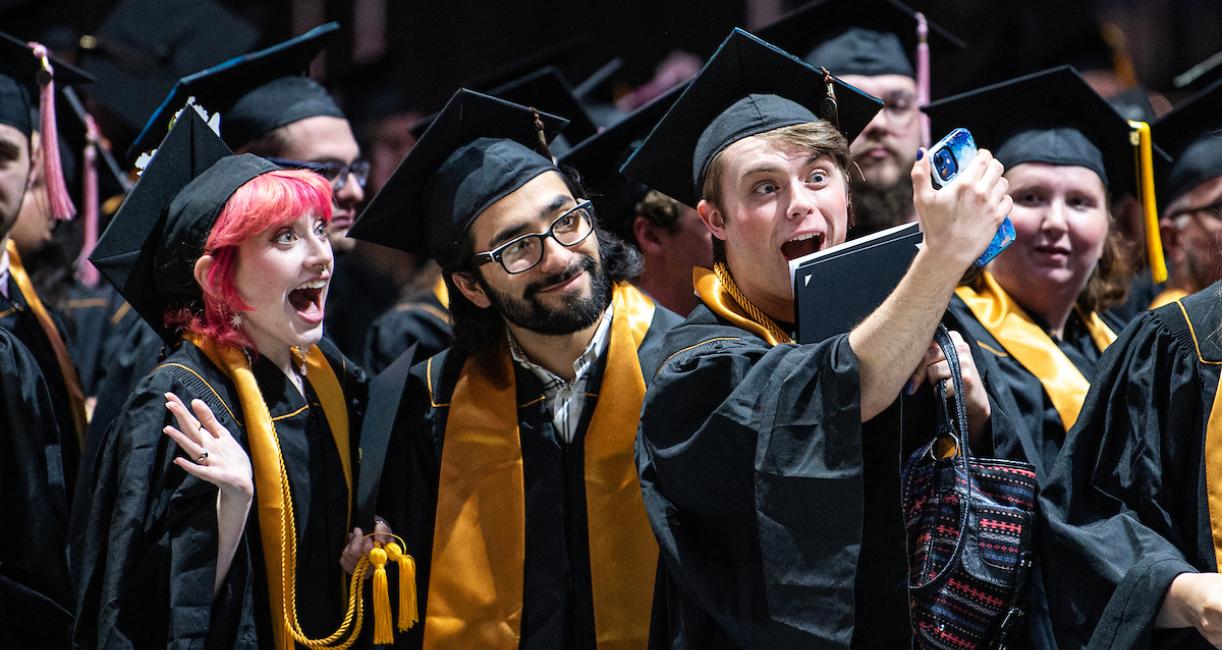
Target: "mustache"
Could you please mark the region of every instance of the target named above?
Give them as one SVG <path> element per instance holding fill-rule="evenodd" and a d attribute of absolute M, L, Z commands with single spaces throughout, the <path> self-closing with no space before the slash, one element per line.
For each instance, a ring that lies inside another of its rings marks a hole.
<path fill-rule="evenodd" d="M 563 271 L 531 283 L 524 289 L 524 297 L 530 297 L 549 287 L 566 282 L 582 272 L 594 272 L 596 264 L 591 256 L 582 255 L 579 259 Z"/>

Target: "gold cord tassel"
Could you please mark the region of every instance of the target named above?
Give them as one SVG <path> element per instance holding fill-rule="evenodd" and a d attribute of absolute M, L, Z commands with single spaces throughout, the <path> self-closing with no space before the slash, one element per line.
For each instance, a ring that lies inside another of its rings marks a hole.
<path fill-rule="evenodd" d="M 392 541 L 385 546 L 388 558 L 398 564 L 398 577 L 399 591 L 397 629 L 402 632 L 410 629 L 419 619 L 416 585 L 416 566 L 413 558 L 402 550 L 398 543 Z"/>
<path fill-rule="evenodd" d="M 825 96 L 821 104 L 821 117 L 829 121 L 839 130 L 840 126 L 838 112 L 838 105 L 835 92 L 833 77 L 826 67 L 819 68 L 823 74 L 823 79 L 825 86 Z"/>
<path fill-rule="evenodd" d="M 535 107 L 529 107 L 533 117 L 533 123 L 536 133 L 540 152 L 555 164 L 557 160 L 550 150 L 547 140 L 545 127 L 542 121 L 540 113 Z"/>
<path fill-rule="evenodd" d="M 373 585 L 374 613 L 374 632 L 373 643 L 380 645 L 393 644 L 394 638 L 391 620 L 388 580 L 385 567 L 387 562 L 387 552 L 382 548 L 376 547 L 367 554 L 374 568 Z"/>

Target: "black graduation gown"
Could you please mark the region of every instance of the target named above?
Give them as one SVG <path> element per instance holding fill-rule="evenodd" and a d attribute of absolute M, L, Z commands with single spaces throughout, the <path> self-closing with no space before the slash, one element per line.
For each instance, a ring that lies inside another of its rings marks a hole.
<path fill-rule="evenodd" d="M 951 301 L 950 310 L 962 327 L 965 338 L 971 338 L 985 354 L 977 356 L 987 368 L 993 393 L 1008 413 L 1016 417 L 1012 428 L 1018 435 L 994 438 L 995 454 L 999 457 L 1033 463 L 1040 481 L 1044 481 L 1065 440 L 1065 428 L 1056 409 L 1040 381 L 1016 359 L 1005 352 L 1004 346 L 979 322 L 961 299 L 956 295 Z M 1094 377 L 1101 354 L 1079 316 L 1074 312 L 1070 316 L 1061 339 L 1052 339 L 1089 382 Z M 1108 318 L 1108 326 L 1118 332 L 1117 322 Z"/>
<path fill-rule="evenodd" d="M 899 497 L 900 438 L 892 412 L 879 416 L 864 433 L 860 420 L 858 363 L 845 334 L 814 345 L 768 345 L 764 340 L 723 320 L 702 303 L 664 341 L 665 358 L 644 400 L 637 453 L 645 504 L 660 546 L 661 562 L 650 645 L 661 648 L 777 647 L 900 647 L 909 637 L 906 598 L 906 551 Z"/>
<path fill-rule="evenodd" d="M 171 461 L 182 452 L 161 430 L 174 419 L 165 408 L 164 392 L 174 392 L 186 402 L 198 397 L 210 405 L 215 415 L 247 449 L 238 395 L 230 381 L 193 344 L 185 343 L 142 380 L 101 442 L 92 470 L 96 483 L 87 508 L 74 515 L 71 560 L 77 579 L 76 600 L 79 612 L 73 640 L 84 647 L 267 648 L 273 640 L 256 498 L 231 568 L 214 602 L 212 595 L 217 548 L 216 487 L 179 469 Z M 338 562 L 348 531 L 348 501 L 340 458 L 323 413 L 307 381 L 305 398 L 266 358 L 255 362 L 254 372 L 275 424 L 293 494 L 298 540 L 297 598 L 300 622 L 310 636 L 327 635 L 337 627 L 346 608 L 343 593 L 347 580 Z M 341 383 L 348 404 L 354 472 L 366 382 L 363 374 L 324 341 L 322 346 Z"/>
<path fill-rule="evenodd" d="M 449 347 L 452 339 L 452 328 L 449 321 L 447 308 L 430 291 L 404 300 L 376 319 L 370 328 L 365 347 L 364 363 L 369 372 L 378 373 L 385 369 L 403 352 L 414 343 L 417 344 L 416 358 L 427 359 Z"/>
<path fill-rule="evenodd" d="M 8 299 L 0 297 L 0 327 L 11 332 L 25 345 L 36 361 L 46 382 L 54 410 L 52 415 L 56 420 L 59 431 L 63 433 L 60 448 L 66 483 L 70 494 L 75 482 L 81 451 L 81 445 L 76 433 L 68 390 L 51 345 L 34 312 L 30 309 L 28 300 L 10 276 L 8 283 Z M 58 313 L 48 307 L 48 311 L 60 336 L 71 351 L 71 343 L 65 325 Z"/>
<path fill-rule="evenodd" d="M 111 331 L 121 324 L 126 326 L 125 318 L 140 319 L 131 308 L 124 308 L 125 303 L 120 295 L 108 283 L 93 288 L 78 284 L 68 288 L 68 298 L 62 306 L 63 317 L 68 326 L 70 351 L 86 396 L 96 396 L 99 384 L 107 367 L 106 362 L 117 352 L 107 344 Z"/>
<path fill-rule="evenodd" d="M 538 376 L 514 363 L 525 486 L 525 564 L 520 648 L 529 649 L 594 648 L 594 616 L 589 559 L 584 472 L 583 437 L 595 408 L 605 362 L 605 354 L 585 390 L 589 393 L 573 441 L 565 444 L 555 431 Z M 466 357 L 452 348 L 433 358 L 432 393 L 429 389 L 425 363 L 418 364 L 412 370 L 389 446 L 379 500 L 379 511 L 397 532 L 401 531 L 417 564 L 417 590 L 422 623 L 398 637 L 398 647 L 420 648 L 423 643 L 440 467 L 449 402 Z M 659 306 L 638 354 L 642 369 L 654 366 L 664 332 L 679 322 L 679 317 Z M 434 402 L 446 407 L 431 407 L 430 393 Z"/>
<path fill-rule="evenodd" d="M 68 503 L 60 449 L 61 442 L 49 393 L 35 358 L 9 331 L 0 328 L 0 518 L 6 529 L 0 537 L 0 648 L 68 648 L 73 602 L 67 564 Z"/>
<path fill-rule="evenodd" d="M 398 287 L 388 278 L 369 264 L 359 252 L 336 254 L 334 272 L 325 312 L 325 336 L 350 358 L 359 359 L 363 351 L 371 322 L 393 305 L 398 296 Z"/>
<path fill-rule="evenodd" d="M 1044 484 L 1065 440 L 1066 432 L 1059 414 L 1040 381 L 1016 359 L 1005 352 L 1004 346 L 979 322 L 961 299 L 956 295 L 952 300 L 950 310 L 962 325 L 964 334 L 972 339 L 981 353 L 977 357 L 990 379 L 991 393 L 1004 405 L 1003 410 L 1012 418 L 1008 429 L 1013 434 L 993 436 L 992 456 L 1028 462 L 1034 466 L 1040 486 Z M 1017 642 L 1020 648 L 1056 649 L 1043 575 L 1046 571 L 1037 553 L 1037 558 L 1030 582 L 1031 596 L 1026 612 L 1023 635 Z M 1061 339 L 1051 339 L 1089 382 L 1095 376 L 1101 354 L 1076 310 L 1069 317 Z M 1119 329 L 1117 320 L 1107 315 L 1104 320 L 1115 331 Z"/>
<path fill-rule="evenodd" d="M 1195 630 L 1155 631 L 1152 626 L 1168 586 L 1178 573 L 1217 571 L 1206 492 L 1205 433 L 1218 385 L 1222 348 L 1216 335 L 1222 325 L 1221 283 L 1182 300 L 1197 334 L 1196 341 L 1184 325 L 1179 305 L 1174 303 L 1139 316 L 1104 355 L 1082 411 L 1052 471 L 1040 499 L 1046 526 L 1042 534 L 1047 583 L 1060 647 L 1163 648 L 1209 648 Z M 1215 466 L 1211 479 L 1222 480 Z"/>

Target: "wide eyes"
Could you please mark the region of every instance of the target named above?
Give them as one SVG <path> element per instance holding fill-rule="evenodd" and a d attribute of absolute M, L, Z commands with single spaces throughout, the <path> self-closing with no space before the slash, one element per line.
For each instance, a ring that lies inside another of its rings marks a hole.
<path fill-rule="evenodd" d="M 282 245 L 290 245 L 298 240 L 297 233 L 292 226 L 287 226 L 276 232 L 272 240 L 275 244 Z M 326 236 L 326 224 L 321 221 L 317 221 L 314 225 L 313 230 L 315 237 L 321 238 Z"/>
<path fill-rule="evenodd" d="M 829 183 L 830 177 L 826 170 L 822 169 L 816 169 L 809 174 L 806 181 L 807 184 L 821 187 Z M 766 195 L 780 191 L 781 187 L 778 183 L 766 180 L 760 182 L 753 186 L 752 192 L 756 194 Z"/>

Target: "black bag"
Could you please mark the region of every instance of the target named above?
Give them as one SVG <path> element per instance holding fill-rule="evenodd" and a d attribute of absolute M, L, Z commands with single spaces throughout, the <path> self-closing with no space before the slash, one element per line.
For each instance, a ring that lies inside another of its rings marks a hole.
<path fill-rule="evenodd" d="M 976 648 L 1004 648 L 1021 626 L 1027 581 L 1033 559 L 1034 512 L 1037 483 L 1034 468 L 1030 463 L 998 459 L 973 458 L 969 447 L 967 421 L 959 362 L 950 334 L 941 324 L 934 338 L 950 365 L 955 396 L 948 400 L 941 382 L 936 385 L 938 422 L 934 438 L 910 457 L 902 471 L 902 499 L 908 543 L 910 618 L 916 647 L 952 650 L 968 650 Z M 953 403 L 953 413 L 947 413 L 947 402 Z"/>

